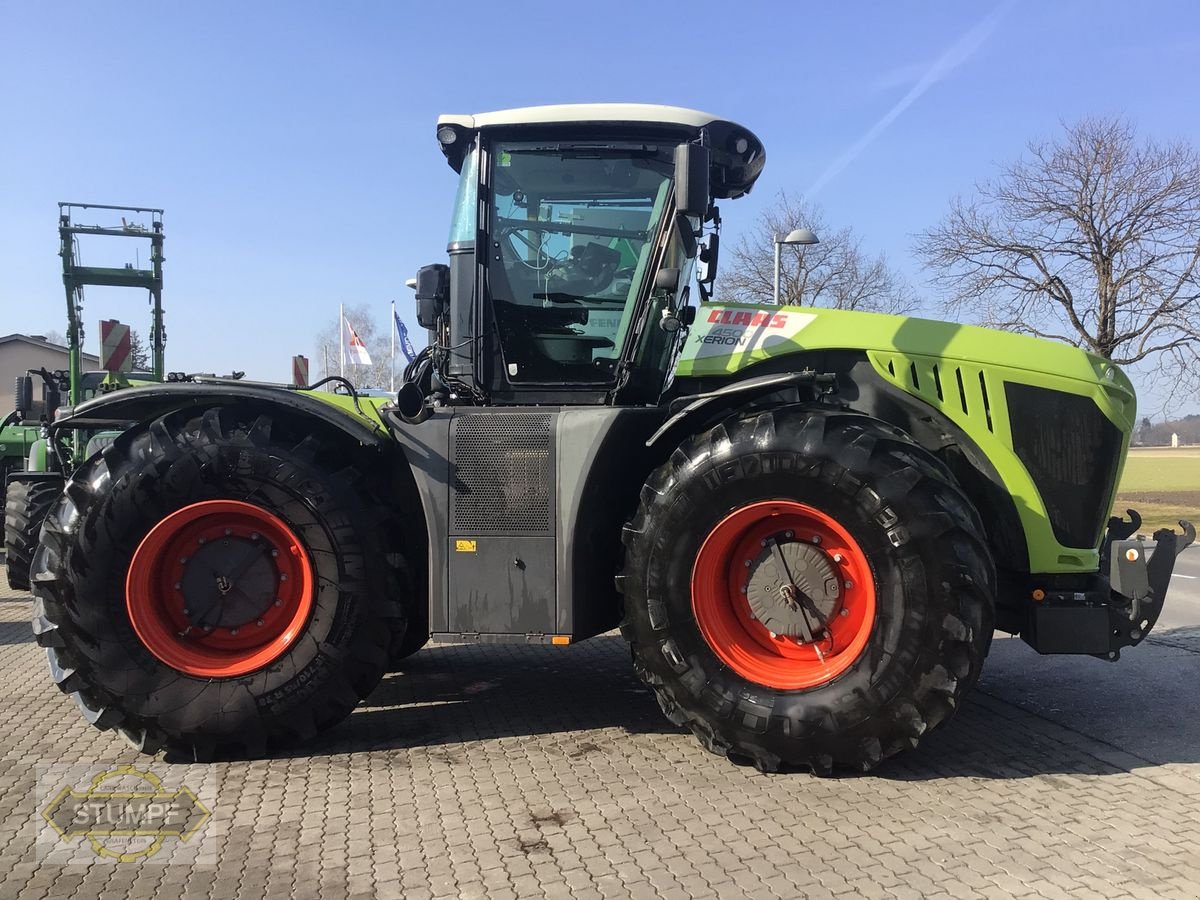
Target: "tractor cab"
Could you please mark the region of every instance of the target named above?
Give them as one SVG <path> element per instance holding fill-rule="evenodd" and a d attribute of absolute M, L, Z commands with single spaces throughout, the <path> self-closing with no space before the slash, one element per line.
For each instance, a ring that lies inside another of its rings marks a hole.
<path fill-rule="evenodd" d="M 704 223 L 720 224 L 714 201 L 748 193 L 766 161 L 762 144 L 748 129 L 703 113 L 673 107 L 627 104 L 590 104 L 528 108 L 473 116 L 443 115 L 436 126 L 439 145 L 460 179 L 449 235 L 450 266 L 425 266 L 417 278 L 418 322 L 430 330 L 431 366 L 451 401 L 468 403 L 589 405 L 654 402 L 663 390 L 683 327 L 694 314 L 692 289 L 700 256 L 707 261 L 700 290 L 715 278 L 716 234 L 700 245 Z"/>

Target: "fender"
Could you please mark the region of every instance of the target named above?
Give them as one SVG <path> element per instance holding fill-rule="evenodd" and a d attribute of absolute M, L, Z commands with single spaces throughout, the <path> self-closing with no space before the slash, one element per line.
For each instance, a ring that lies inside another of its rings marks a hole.
<path fill-rule="evenodd" d="M 345 408 L 309 392 L 258 384 L 206 383 L 169 383 L 113 392 L 87 401 L 73 408 L 60 408 L 52 429 L 85 429 L 123 427 L 134 422 L 151 420 L 173 411 L 200 407 L 251 402 L 296 414 L 311 416 L 343 432 L 363 445 L 378 446 L 391 441 L 376 417 L 374 404 L 366 403 L 358 410 L 350 406 Z M 328 395 L 331 399 L 340 395 Z"/>
<path fill-rule="evenodd" d="M 968 433 L 941 412 L 882 378 L 861 351 L 816 351 L 776 357 L 744 370 L 740 382 L 735 375 L 717 379 L 677 379 L 676 384 L 682 395 L 676 402 L 694 401 L 669 422 L 674 432 L 683 420 L 688 431 L 694 431 L 759 401 L 780 401 L 769 378 L 817 372 L 831 374 L 837 386 L 832 399 L 848 409 L 878 418 L 903 430 L 927 450 L 947 464 L 983 517 L 999 565 L 1016 572 L 1030 572 L 1030 556 L 1016 504 L 991 460 Z M 723 401 L 711 405 L 694 402 L 716 397 Z M 661 441 L 666 426 L 654 438 Z M 738 391 L 738 385 L 746 385 L 750 390 Z M 802 379 L 793 384 L 802 388 Z"/>
<path fill-rule="evenodd" d="M 647 447 L 654 447 L 666 435 L 683 423 L 711 420 L 717 412 L 723 415 L 735 411 L 753 400 L 788 389 L 795 389 L 804 386 L 821 390 L 831 390 L 836 384 L 836 377 L 829 374 L 819 374 L 811 369 L 799 372 L 789 372 L 752 377 L 724 384 L 716 389 L 696 394 L 686 394 L 668 403 L 668 411 L 673 414 L 644 442 Z"/>

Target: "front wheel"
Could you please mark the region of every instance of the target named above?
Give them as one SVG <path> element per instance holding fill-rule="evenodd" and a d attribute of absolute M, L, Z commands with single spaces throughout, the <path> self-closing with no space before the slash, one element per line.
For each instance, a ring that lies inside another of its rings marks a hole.
<path fill-rule="evenodd" d="M 837 766 L 867 770 L 887 756 L 915 746 L 921 735 L 948 718 L 980 673 L 992 627 L 995 574 L 979 517 L 943 466 L 897 429 L 859 414 L 792 408 L 736 418 L 686 442 L 649 480 L 636 516 L 625 530 L 626 636 L 633 644 L 636 667 L 672 721 L 689 726 L 708 749 L 773 771 L 786 764 L 826 772 Z"/>

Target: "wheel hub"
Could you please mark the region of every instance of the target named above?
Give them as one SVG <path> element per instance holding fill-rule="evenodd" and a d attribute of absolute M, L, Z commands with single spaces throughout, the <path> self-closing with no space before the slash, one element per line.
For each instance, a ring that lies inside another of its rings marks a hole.
<path fill-rule="evenodd" d="M 850 531 L 829 513 L 797 501 L 780 499 L 753 502 L 734 510 L 715 525 L 701 544 L 691 576 L 692 606 L 697 626 L 711 651 L 736 673 L 758 685 L 784 690 L 807 690 L 829 682 L 851 667 L 865 650 L 876 623 L 875 579 L 870 561 Z"/>
<path fill-rule="evenodd" d="M 193 624 L 202 627 L 236 628 L 257 620 L 270 609 L 275 598 L 278 574 L 267 546 L 262 541 L 243 537 L 231 536 L 201 545 L 184 566 L 179 589 L 186 619 Z"/>
<path fill-rule="evenodd" d="M 803 639 L 806 625 L 814 636 L 823 631 L 825 622 L 838 613 L 841 597 L 840 578 L 828 555 L 817 546 L 779 534 L 764 541 L 763 551 L 750 561 L 745 592 L 751 615 L 772 633 Z M 775 543 L 786 568 L 785 572 L 780 571 L 779 560 L 770 541 Z"/>
<path fill-rule="evenodd" d="M 144 538 L 131 559 L 126 581 L 126 606 L 132 627 L 147 650 L 162 662 L 186 674 L 198 677 L 237 677 L 260 669 L 282 656 L 303 631 L 316 602 L 316 589 L 311 560 L 292 528 L 273 512 L 249 502 L 230 500 L 211 500 L 191 504 L 163 518 Z"/>

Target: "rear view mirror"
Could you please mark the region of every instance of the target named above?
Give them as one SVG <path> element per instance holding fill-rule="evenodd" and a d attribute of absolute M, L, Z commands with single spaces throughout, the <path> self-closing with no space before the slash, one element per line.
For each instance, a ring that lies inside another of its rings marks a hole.
<path fill-rule="evenodd" d="M 419 326 L 430 330 L 436 327 L 438 318 L 444 314 L 449 302 L 449 267 L 443 263 L 425 266 L 418 270 L 415 287 L 416 297 L 416 316 Z"/>
<path fill-rule="evenodd" d="M 682 216 L 704 218 L 707 213 L 710 201 L 709 191 L 710 155 L 709 149 L 697 144 L 680 144 L 675 151 L 675 188 L 677 211 Z"/>

